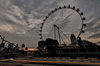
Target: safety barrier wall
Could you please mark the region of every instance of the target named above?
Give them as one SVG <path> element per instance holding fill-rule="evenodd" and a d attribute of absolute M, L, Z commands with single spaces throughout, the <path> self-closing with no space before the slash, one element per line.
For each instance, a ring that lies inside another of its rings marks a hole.
<path fill-rule="evenodd" d="M 94 58 L 96 57 L 92 58 L 90 57 L 87 59 L 80 57 L 72 59 L 69 57 L 64 57 L 62 58 L 58 57 L 50 58 L 52 57 L 47 57 L 43 58 L 45 57 L 41 57 L 39 58 L 34 58 L 37 59 L 41 60 L 54 61 L 59 61 L 72 62 L 81 62 L 94 63 L 100 63 L 100 59 Z"/>

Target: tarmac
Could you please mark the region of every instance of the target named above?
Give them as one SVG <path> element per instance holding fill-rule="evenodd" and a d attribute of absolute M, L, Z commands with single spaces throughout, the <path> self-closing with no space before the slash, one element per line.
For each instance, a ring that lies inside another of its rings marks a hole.
<path fill-rule="evenodd" d="M 12 59 L 14 58 L 10 58 L 8 59 L 4 59 L 0 60 L 0 66 L 34 66 L 32 65 L 37 66 L 67 66 L 65 65 L 74 66 L 100 66 L 100 63 L 94 63 L 90 62 L 92 63 L 86 62 L 72 62 L 74 61 L 70 62 L 63 61 L 49 60 L 44 60 L 38 59 L 34 59 L 30 58 L 32 59 L 28 58 L 27 59 L 25 58 L 18 58 Z"/>

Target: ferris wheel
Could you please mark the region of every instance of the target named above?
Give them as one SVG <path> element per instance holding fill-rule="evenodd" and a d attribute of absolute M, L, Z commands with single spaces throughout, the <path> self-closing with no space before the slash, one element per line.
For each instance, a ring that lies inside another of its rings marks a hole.
<path fill-rule="evenodd" d="M 79 7 L 77 10 L 74 5 L 72 8 L 69 4 L 68 6 L 63 5 L 65 6 L 61 6 L 59 7 L 54 9 L 47 14 L 48 15 L 44 17 L 46 18 L 44 18 L 42 23 L 41 24 L 39 32 L 40 40 L 45 40 L 47 38 L 53 38 L 57 40 L 58 39 L 58 37 L 60 41 L 61 38 L 59 38 L 61 36 L 60 31 L 61 33 L 62 31 L 62 36 L 63 34 L 66 39 L 62 40 L 64 41 L 68 41 L 67 42 L 69 41 L 70 43 L 70 38 L 68 37 L 72 34 L 74 34 L 76 37 L 77 39 L 82 33 L 86 32 L 84 31 L 84 27 L 87 25 L 84 23 L 85 17 L 83 17 L 83 12 L 80 12 L 80 11 Z M 58 31 L 58 35 L 57 33 Z"/>

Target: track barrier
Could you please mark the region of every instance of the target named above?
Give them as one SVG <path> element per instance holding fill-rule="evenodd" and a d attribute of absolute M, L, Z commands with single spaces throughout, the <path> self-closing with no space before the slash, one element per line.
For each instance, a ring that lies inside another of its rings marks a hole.
<path fill-rule="evenodd" d="M 40 60 L 44 60 L 51 61 L 49 60 L 54 61 L 59 61 L 72 62 L 80 62 L 93 63 L 100 63 L 100 59 L 94 58 L 87 58 L 89 59 L 82 58 L 80 57 L 71 59 L 70 57 L 64 57 L 62 58 L 58 57 L 50 58 L 52 57 L 47 57 L 43 58 L 45 57 L 42 57 L 38 58 L 34 58 Z"/>

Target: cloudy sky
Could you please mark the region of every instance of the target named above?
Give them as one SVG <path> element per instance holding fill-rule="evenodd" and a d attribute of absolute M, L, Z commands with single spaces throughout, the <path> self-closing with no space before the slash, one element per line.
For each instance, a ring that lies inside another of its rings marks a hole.
<path fill-rule="evenodd" d="M 0 0 L 0 33 L 1 35 L 6 37 L 6 41 L 7 40 L 16 44 L 17 42 L 20 46 L 23 42 L 27 47 L 37 47 L 37 44 L 39 40 L 39 31 L 40 23 L 44 22 L 43 21 L 43 20 L 48 13 L 55 8 L 60 7 L 58 6 L 68 5 L 75 6 L 75 7 L 80 9 L 80 13 L 81 11 L 83 12 L 85 17 L 86 17 L 86 21 L 83 22 L 87 24 L 87 26 L 83 29 L 87 32 L 86 33 L 81 35 L 81 36 L 83 40 L 85 39 L 91 41 L 96 42 L 100 40 L 100 13 L 100 0 Z M 61 28 L 66 30 L 67 33 L 68 31 L 68 28 L 75 30 L 75 29 L 70 27 L 75 27 L 76 24 L 76 29 L 76 30 L 81 27 L 77 25 L 81 25 L 80 20 L 81 22 L 80 17 L 75 17 L 77 14 L 73 12 L 69 11 L 66 12 L 65 10 L 57 13 L 56 13 L 50 17 L 47 22 L 48 23 L 47 26 L 44 25 L 46 29 L 47 30 L 51 28 L 49 28 L 51 24 L 50 25 L 48 25 L 51 22 L 56 21 L 55 19 L 59 20 L 56 23 L 56 24 L 61 27 Z M 71 26 L 67 26 L 68 23 L 66 22 L 70 22 L 69 25 L 71 25 Z M 62 18 L 62 15 L 66 17 Z M 66 14 L 63 12 L 69 13 L 65 15 Z M 75 21 L 78 23 L 73 23 Z M 56 17 L 54 18 L 52 18 L 51 17 Z M 60 21 L 60 19 L 61 19 L 63 20 Z M 79 21 L 76 20 L 79 19 Z M 63 21 L 62 23 L 60 22 Z M 53 21 L 49 21 L 51 20 Z M 66 27 L 67 29 L 65 29 Z M 64 14 L 61 14 L 62 13 Z M 71 22 L 72 21 L 72 24 Z"/>

